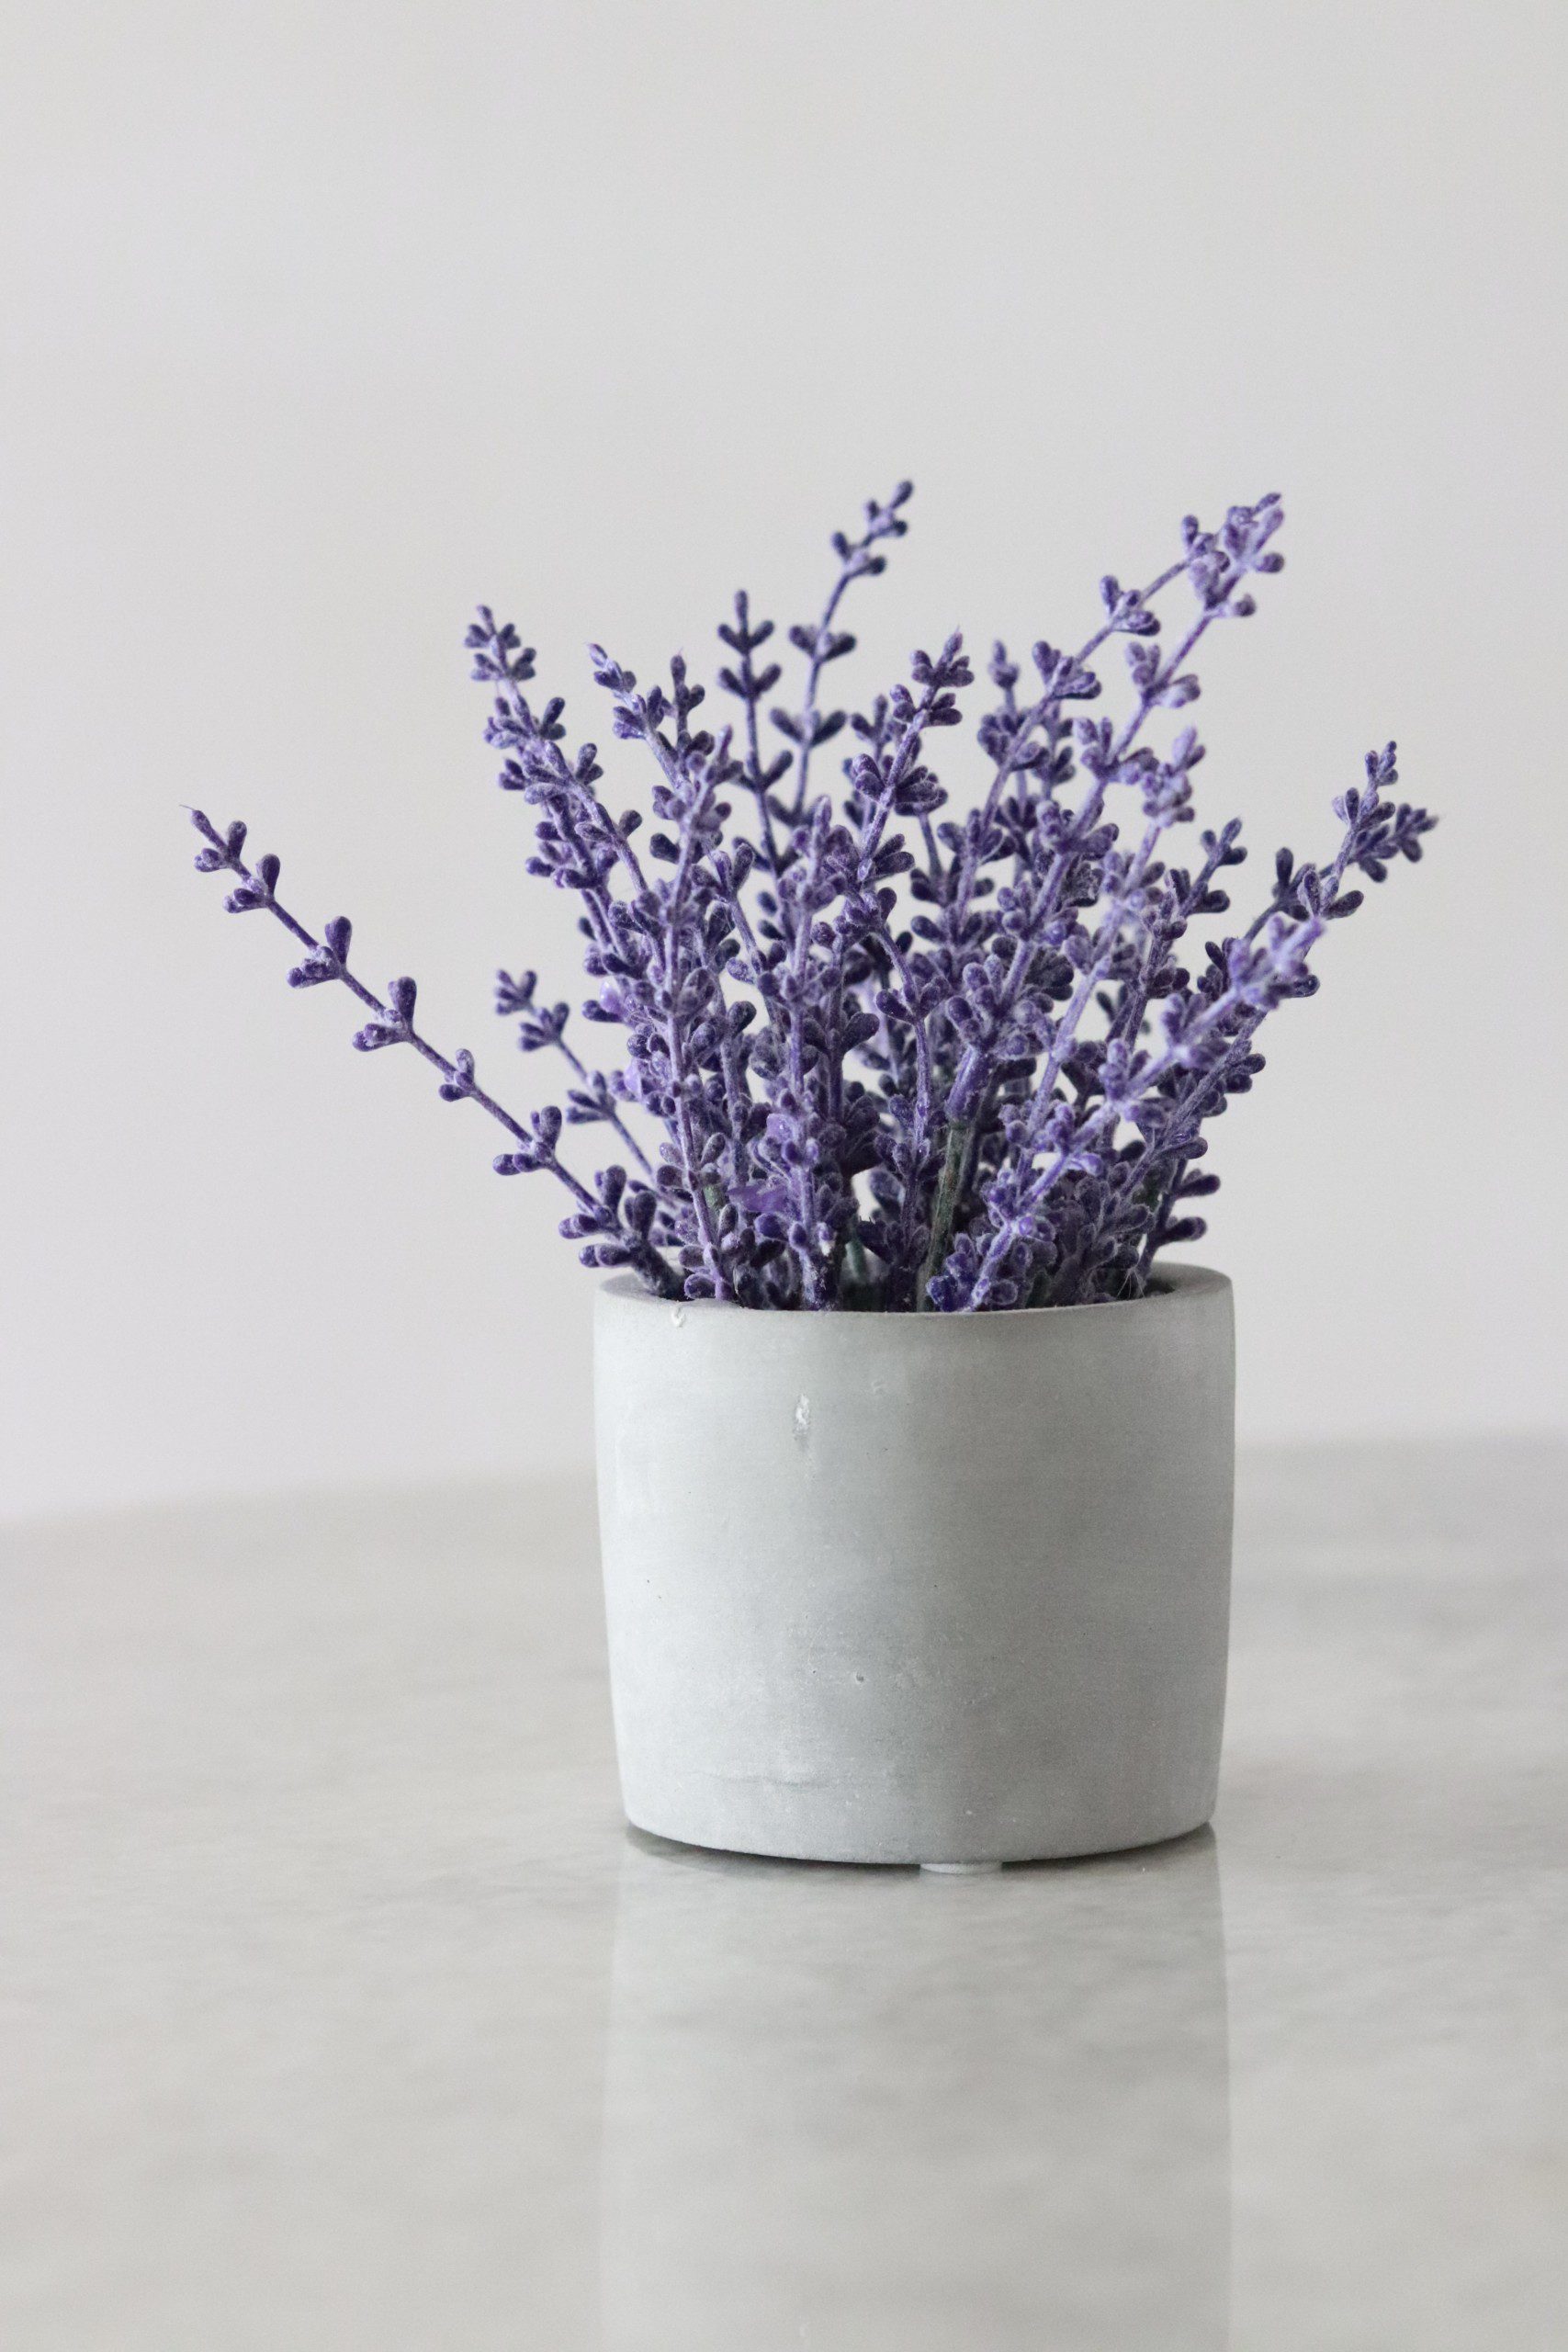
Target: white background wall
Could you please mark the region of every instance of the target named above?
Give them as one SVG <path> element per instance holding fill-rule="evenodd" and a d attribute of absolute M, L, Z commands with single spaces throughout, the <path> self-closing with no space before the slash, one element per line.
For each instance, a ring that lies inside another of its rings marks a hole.
<path fill-rule="evenodd" d="M 488 1012 L 491 967 L 538 961 L 570 988 L 568 910 L 524 876 L 525 812 L 496 793 L 458 639 L 477 598 L 511 611 L 581 707 L 584 639 L 600 634 L 640 666 L 682 644 L 696 658 L 739 582 L 787 621 L 813 608 L 832 529 L 906 471 L 919 482 L 915 531 L 860 609 L 865 681 L 961 619 L 975 641 L 1084 630 L 1102 569 L 1134 578 L 1164 558 L 1181 512 L 1284 490 L 1291 568 L 1205 663 L 1206 815 L 1245 811 L 1258 849 L 1319 846 L 1366 746 L 1397 733 L 1407 789 L 1445 812 L 1430 854 L 1327 943 L 1324 994 L 1280 1016 L 1262 1087 L 1215 1135 L 1224 1185 L 1204 1252 L 1238 1280 L 1246 1432 L 1281 1435 L 1563 1424 L 1562 733 L 1564 12 L 1556 0 L 943 6 L 841 0 L 192 5 L 54 4 L 6 12 L 3 59 L 4 516 L 6 1502 L 28 1511 L 181 1491 L 533 1467 L 587 1457 L 588 1292 L 543 1184 L 491 1177 L 492 1136 L 406 1056 L 355 1057 L 345 998 L 288 991 L 277 927 L 230 920 L 190 866 L 182 801 L 247 817 L 307 914 L 353 913 L 368 972 L 419 975 L 432 1028 L 522 1102 L 540 1085 Z"/>

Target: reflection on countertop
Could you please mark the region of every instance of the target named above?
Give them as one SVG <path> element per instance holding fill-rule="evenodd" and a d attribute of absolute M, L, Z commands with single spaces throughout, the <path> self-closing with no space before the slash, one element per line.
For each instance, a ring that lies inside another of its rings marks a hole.
<path fill-rule="evenodd" d="M 1227 2341 L 1230 2217 L 1228 2074 L 1224 1948 L 1216 1842 L 1207 1832 L 1136 1856 L 955 1880 L 710 1857 L 632 1836 L 619 1874 L 605 2067 L 601 2268 L 605 2352 L 717 2352 L 777 2344 L 898 2352 L 1093 2346 L 1100 2352 L 1222 2352 Z"/>

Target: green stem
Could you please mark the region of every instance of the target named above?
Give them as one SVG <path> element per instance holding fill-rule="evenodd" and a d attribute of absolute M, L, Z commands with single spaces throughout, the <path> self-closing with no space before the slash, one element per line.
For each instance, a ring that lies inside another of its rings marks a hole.
<path fill-rule="evenodd" d="M 974 1122 L 961 1121 L 949 1125 L 943 1162 L 934 1198 L 931 1240 L 918 1285 L 916 1311 L 928 1311 L 928 1286 L 946 1257 L 958 1208 L 964 1173 Z"/>

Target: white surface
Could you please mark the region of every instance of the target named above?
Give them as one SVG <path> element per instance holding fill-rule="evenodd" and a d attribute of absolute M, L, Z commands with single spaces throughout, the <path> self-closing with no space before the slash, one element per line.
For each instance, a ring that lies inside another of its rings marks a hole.
<path fill-rule="evenodd" d="M 1328 944 L 1324 996 L 1275 1023 L 1266 1079 L 1215 1137 L 1224 1183 L 1205 1254 L 1237 1282 L 1244 1431 L 1280 1434 L 1564 1423 L 1560 958 L 1565 808 L 1560 758 L 1566 11 L 1553 0 L 1315 0 L 1310 7 L 1173 0 L 1156 8 L 927 1 L 389 1 L 370 10 L 278 0 L 58 0 L 6 12 L 0 87 L 5 650 L 6 1455 L 0 1501 L 23 1511 L 203 1489 L 586 1465 L 588 1303 L 545 1185 L 497 1182 L 479 1114 L 438 1104 L 428 1071 L 350 1054 L 351 1008 L 332 991 L 291 997 L 282 934 L 230 922 L 190 870 L 180 802 L 248 818 L 308 914 L 352 913 L 370 975 L 417 974 L 434 1028 L 523 1104 L 538 1098 L 488 1008 L 492 967 L 538 963 L 573 994 L 567 908 L 523 877 L 526 814 L 497 794 L 458 639 L 479 597 L 512 611 L 581 716 L 590 636 L 649 668 L 678 643 L 703 663 L 737 584 L 788 623 L 818 597 L 829 532 L 907 471 L 919 484 L 914 533 L 857 606 L 868 685 L 958 620 L 977 646 L 1086 628 L 1099 575 L 1161 561 L 1181 513 L 1281 489 L 1291 568 L 1206 664 L 1204 807 L 1247 816 L 1256 889 L 1277 842 L 1311 851 L 1368 745 L 1398 735 L 1408 789 L 1445 812 L 1430 857 Z"/>
<path fill-rule="evenodd" d="M 1242 1485 L 1230 1732 L 1215 1833 L 1139 1857 L 954 1880 L 710 1857 L 628 1838 L 615 1801 L 590 1521 L 573 1497 L 467 1490 L 147 1513 L 12 1535 L 3 1588 L 0 2338 L 17 2352 L 1551 2352 L 1568 2337 L 1568 2066 L 1562 1973 L 1568 1905 L 1563 1453 L 1514 1449 L 1280 1455 L 1247 1464 Z"/>

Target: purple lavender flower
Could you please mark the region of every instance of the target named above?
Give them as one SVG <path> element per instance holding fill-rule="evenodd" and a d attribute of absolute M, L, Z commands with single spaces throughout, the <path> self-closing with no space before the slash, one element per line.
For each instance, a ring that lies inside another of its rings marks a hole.
<path fill-rule="evenodd" d="M 997 645 L 987 668 L 998 698 L 976 728 L 986 781 L 961 810 L 932 763 L 932 741 L 959 724 L 973 668 L 956 632 L 859 713 L 823 706 L 825 673 L 854 650 L 840 608 L 908 528 L 908 483 L 832 543 L 836 570 L 818 618 L 786 633 L 803 671 L 790 690 L 772 623 L 738 594 L 717 678 L 739 721 L 715 733 L 696 721 L 706 695 L 681 655 L 648 686 L 610 650 L 591 649 L 614 735 L 649 756 L 650 816 L 611 808 L 594 741 L 569 749 L 562 700 L 530 701 L 536 654 L 485 606 L 467 634 L 475 676 L 494 691 L 486 736 L 502 755 L 500 783 L 535 810 L 530 872 L 575 898 L 589 989 L 581 1016 L 616 1038 L 607 1069 L 579 1055 L 569 1001 L 543 1001 L 535 972 L 498 975 L 497 1003 L 525 1054 L 555 1053 L 568 1067 L 564 1102 L 517 1119 L 479 1084 L 471 1053 L 440 1053 L 415 1026 L 416 983 L 399 978 L 378 997 L 350 970 L 346 917 L 314 936 L 277 900 L 278 860 L 243 861 L 244 826 L 220 831 L 197 810 L 198 868 L 228 874 L 230 911 L 268 910 L 303 947 L 291 985 L 344 984 L 367 1014 L 353 1041 L 364 1052 L 406 1045 L 438 1071 L 443 1100 L 473 1102 L 506 1131 L 501 1173 L 547 1171 L 570 1195 L 561 1229 L 591 1266 L 631 1266 L 652 1291 L 774 1308 L 970 1312 L 1140 1296 L 1161 1249 L 1204 1231 L 1190 1204 L 1215 1191 L 1204 1129 L 1263 1069 L 1257 1031 L 1279 1004 L 1316 991 L 1316 945 L 1400 860 L 1417 861 L 1433 818 L 1400 800 L 1392 743 L 1334 804 L 1341 837 L 1322 864 L 1278 852 L 1269 896 L 1245 931 L 1227 931 L 1226 874 L 1245 860 L 1239 820 L 1202 832 L 1188 864 L 1171 860 L 1179 828 L 1194 822 L 1194 775 L 1205 753 L 1192 726 L 1168 721 L 1200 697 L 1192 659 L 1211 627 L 1253 614 L 1255 582 L 1280 570 L 1279 497 L 1232 509 L 1215 532 L 1187 517 L 1178 556 L 1143 586 L 1101 581 L 1102 619 L 1075 650 L 1036 641 L 1025 663 Z M 560 1156 L 566 1126 L 610 1130 L 626 1159 L 580 1175 Z M 1121 639 L 1132 694 L 1121 718 L 1100 714 L 1101 662 Z M 1168 651 L 1156 601 L 1180 586 L 1190 602 Z M 837 781 L 823 783 L 826 747 L 836 743 Z"/>

